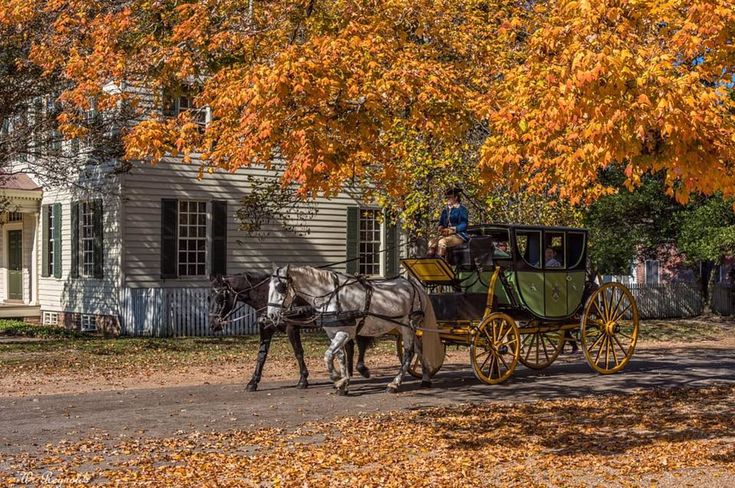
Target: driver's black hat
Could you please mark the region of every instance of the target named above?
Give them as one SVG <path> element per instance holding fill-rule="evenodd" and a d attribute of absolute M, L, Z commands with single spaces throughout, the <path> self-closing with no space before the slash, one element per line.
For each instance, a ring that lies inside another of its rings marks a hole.
<path fill-rule="evenodd" d="M 452 196 L 458 198 L 460 197 L 462 193 L 462 189 L 458 187 L 454 187 L 456 188 L 451 188 L 446 190 L 445 193 L 445 197 L 449 197 Z"/>

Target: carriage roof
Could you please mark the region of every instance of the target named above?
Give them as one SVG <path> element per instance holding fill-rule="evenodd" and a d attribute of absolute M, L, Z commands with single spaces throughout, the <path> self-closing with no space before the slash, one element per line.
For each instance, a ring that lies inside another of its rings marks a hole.
<path fill-rule="evenodd" d="M 558 232 L 575 232 L 588 233 L 588 229 L 583 228 L 556 226 L 530 225 L 526 224 L 504 224 L 485 223 L 481 224 L 476 224 L 469 226 L 467 230 L 470 234 L 479 232 L 481 234 L 486 229 L 531 230 Z"/>

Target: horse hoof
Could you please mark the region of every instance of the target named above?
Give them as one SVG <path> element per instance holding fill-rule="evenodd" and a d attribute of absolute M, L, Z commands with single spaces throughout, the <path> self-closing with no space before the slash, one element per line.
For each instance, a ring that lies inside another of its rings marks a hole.
<path fill-rule="evenodd" d="M 340 396 L 348 396 L 348 391 L 345 389 L 337 389 L 337 395 Z"/>
<path fill-rule="evenodd" d="M 309 385 L 307 381 L 301 381 L 297 384 L 297 388 L 302 389 L 307 389 Z"/>
<path fill-rule="evenodd" d="M 386 388 L 386 392 L 389 393 L 394 393 L 392 394 L 398 393 L 398 389 L 397 387 L 391 386 L 390 385 Z"/>
<path fill-rule="evenodd" d="M 342 376 L 338 374 L 330 374 L 330 380 L 334 382 L 336 382 L 342 379 Z"/>
<path fill-rule="evenodd" d="M 430 381 L 421 381 L 421 388 L 431 388 L 432 386 L 432 382 Z"/>
<path fill-rule="evenodd" d="M 370 378 L 371 374 L 370 373 L 370 369 L 363 365 L 359 365 L 358 364 L 357 369 L 361 376 L 365 378 Z"/>
<path fill-rule="evenodd" d="M 253 392 L 257 390 L 257 384 L 255 383 L 248 383 L 246 386 L 246 391 L 251 392 Z"/>

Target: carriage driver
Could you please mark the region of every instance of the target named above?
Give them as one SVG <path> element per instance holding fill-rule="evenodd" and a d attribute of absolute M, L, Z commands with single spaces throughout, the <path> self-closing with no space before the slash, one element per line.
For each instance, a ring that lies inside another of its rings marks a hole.
<path fill-rule="evenodd" d="M 457 188 L 445 191 L 447 205 L 443 210 L 440 217 L 438 229 L 442 237 L 430 239 L 428 247 L 428 255 L 433 256 L 438 254 L 439 257 L 445 257 L 447 248 L 456 247 L 468 241 L 469 237 L 466 231 L 468 224 L 468 211 L 466 207 L 461 204 L 461 189 Z"/>

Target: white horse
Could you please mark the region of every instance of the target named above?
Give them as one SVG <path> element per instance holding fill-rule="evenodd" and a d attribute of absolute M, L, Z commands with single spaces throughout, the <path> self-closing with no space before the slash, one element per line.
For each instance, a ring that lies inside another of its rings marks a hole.
<path fill-rule="evenodd" d="M 419 282 L 412 279 L 400 278 L 385 280 L 367 280 L 331 271 L 309 267 L 287 267 L 274 268 L 270 283 L 267 317 L 276 324 L 281 320 L 283 311 L 295 296 L 301 297 L 315 308 L 331 341 L 324 357 L 327 368 L 339 394 L 347 394 L 350 379 L 344 358 L 344 344 L 358 335 L 377 338 L 397 328 L 402 337 L 404 353 L 399 373 L 387 387 L 387 392 L 397 392 L 416 352 L 422 364 L 422 386 L 431 387 L 430 372 L 441 365 L 443 351 L 437 329 L 435 314 L 429 297 Z M 340 373 L 334 370 L 334 356 L 340 360 Z M 416 328 L 422 328 L 422 339 L 417 341 Z"/>

